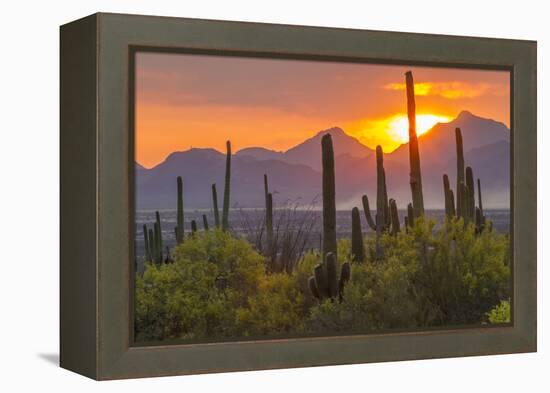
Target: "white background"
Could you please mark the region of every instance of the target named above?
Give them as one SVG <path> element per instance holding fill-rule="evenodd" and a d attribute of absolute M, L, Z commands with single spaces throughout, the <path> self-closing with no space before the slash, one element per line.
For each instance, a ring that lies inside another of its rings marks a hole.
<path fill-rule="evenodd" d="M 549 21 L 545 1 L 443 1 L 321 1 L 280 0 L 274 1 L 174 1 L 75 0 L 71 1 L 5 1 L 1 10 L 0 111 L 0 392 L 41 390 L 61 392 L 118 391 L 124 389 L 132 392 L 151 391 L 205 392 L 209 391 L 270 392 L 321 392 L 325 391 L 416 392 L 548 392 L 550 364 L 547 309 L 548 293 L 542 284 L 550 279 L 543 263 L 548 256 L 548 238 L 542 230 L 550 225 L 549 209 L 545 208 L 550 196 L 547 174 L 550 166 L 550 142 L 545 132 L 549 109 L 550 46 Z M 539 352 L 535 354 L 498 356 L 270 371 L 105 382 L 97 383 L 57 367 L 59 341 L 58 336 L 59 178 L 59 140 L 58 127 L 59 63 L 58 26 L 97 11 L 132 13 L 323 26 L 538 40 L 538 63 L 539 221 L 538 230 L 539 258 Z"/>

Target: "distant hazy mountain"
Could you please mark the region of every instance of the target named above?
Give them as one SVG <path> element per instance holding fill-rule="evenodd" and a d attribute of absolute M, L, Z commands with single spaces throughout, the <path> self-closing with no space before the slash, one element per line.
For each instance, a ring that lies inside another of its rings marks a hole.
<path fill-rule="evenodd" d="M 329 132 L 332 137 L 335 157 L 345 154 L 358 158 L 368 157 L 374 153 L 371 149 L 359 142 L 357 139 L 346 134 L 341 128 L 334 127 L 319 132 L 314 136 L 295 146 L 284 152 L 279 152 L 259 147 L 247 148 L 241 150 L 236 153 L 236 156 L 247 156 L 255 158 L 259 160 L 279 160 L 294 164 L 301 164 L 306 165 L 316 170 L 321 170 L 321 151 L 320 146 L 322 137 Z"/>
<path fill-rule="evenodd" d="M 285 152 L 277 152 L 259 147 L 243 149 L 232 156 L 231 205 L 245 207 L 262 207 L 264 202 L 263 189 L 263 174 L 267 172 L 275 204 L 281 204 L 288 200 L 300 199 L 305 205 L 321 194 L 321 137 L 328 132 L 332 135 L 335 152 L 336 192 L 338 208 L 361 206 L 361 195 L 367 193 L 373 207 L 376 199 L 376 165 L 374 152 L 339 128 L 332 128 L 321 132 Z M 439 208 L 443 206 L 442 174 L 447 173 L 454 189 L 456 170 L 455 127 L 462 128 L 466 165 L 473 168 L 474 176 L 481 179 L 485 207 L 506 207 L 509 203 L 510 131 L 501 123 L 479 117 L 463 111 L 456 119 L 448 123 L 437 124 L 427 133 L 419 137 L 425 206 Z M 137 208 L 171 208 L 175 206 L 176 178 L 179 174 L 184 179 L 184 203 L 187 208 L 211 208 L 211 183 L 217 183 L 219 204 L 222 200 L 225 168 L 225 155 L 213 149 L 192 149 L 187 151 L 171 153 L 164 162 L 149 170 L 136 165 Z M 396 199 L 399 208 L 405 208 L 410 199 L 408 145 L 406 144 L 384 157 L 389 197 Z"/>

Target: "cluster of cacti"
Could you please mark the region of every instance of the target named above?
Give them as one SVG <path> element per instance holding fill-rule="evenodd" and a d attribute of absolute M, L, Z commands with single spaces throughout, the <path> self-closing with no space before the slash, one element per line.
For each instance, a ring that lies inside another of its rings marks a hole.
<path fill-rule="evenodd" d="M 457 168 L 456 209 L 453 191 L 451 190 L 447 174 L 443 174 L 443 181 L 446 217 L 449 219 L 456 217 L 462 218 L 465 224 L 474 223 L 477 233 L 482 232 L 486 224 L 486 219 L 483 213 L 483 209 L 481 193 L 481 181 L 477 178 L 478 196 L 478 205 L 476 208 L 475 197 L 475 190 L 473 169 L 469 166 L 465 168 L 462 133 L 460 128 L 456 128 L 455 133 L 457 160 Z"/>
<path fill-rule="evenodd" d="M 158 211 L 154 213 L 156 219 L 153 225 L 153 229 L 148 229 L 147 225 L 143 225 L 144 244 L 145 250 L 145 256 L 147 261 L 152 262 L 159 264 L 163 262 L 163 243 L 161 226 L 160 221 L 160 215 Z"/>
<path fill-rule="evenodd" d="M 338 297 L 341 302 L 342 299 L 344 287 L 351 277 L 351 267 L 349 262 L 342 263 L 340 274 L 338 278 L 336 254 L 330 252 L 325 255 L 324 261 L 316 266 L 314 270 L 314 276 L 310 277 L 308 282 L 309 288 L 313 296 L 320 300 L 329 299 L 333 300 Z"/>

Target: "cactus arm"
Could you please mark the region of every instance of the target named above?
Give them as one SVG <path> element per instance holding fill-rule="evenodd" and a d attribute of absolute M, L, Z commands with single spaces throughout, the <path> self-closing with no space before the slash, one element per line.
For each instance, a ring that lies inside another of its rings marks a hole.
<path fill-rule="evenodd" d="M 308 284 L 311 294 L 316 298 L 320 300 L 321 300 L 321 297 L 316 284 L 315 278 L 312 275 L 308 280 Z"/>
<path fill-rule="evenodd" d="M 376 230 L 376 226 L 375 222 L 372 217 L 371 213 L 368 199 L 367 195 L 363 195 L 362 197 L 362 201 L 364 213 L 367 222 L 369 227 L 374 231 Z"/>
<path fill-rule="evenodd" d="M 339 282 L 338 284 L 339 300 L 341 303 L 343 299 L 344 288 L 349 281 L 351 277 L 351 267 L 349 262 L 344 262 L 346 263 L 342 264 Z"/>
<path fill-rule="evenodd" d="M 231 166 L 231 142 L 227 140 L 226 145 L 226 151 L 227 149 L 226 158 L 225 179 L 224 196 L 223 203 L 222 226 L 222 230 L 226 232 L 229 228 L 229 208 L 230 200 Z"/>
<path fill-rule="evenodd" d="M 336 215 L 335 192 L 335 183 L 334 156 L 332 139 L 330 134 L 325 134 L 322 138 L 321 144 L 322 146 L 322 189 L 323 211 L 323 249 L 322 256 L 332 252 L 336 255 L 337 250 L 336 235 Z"/>

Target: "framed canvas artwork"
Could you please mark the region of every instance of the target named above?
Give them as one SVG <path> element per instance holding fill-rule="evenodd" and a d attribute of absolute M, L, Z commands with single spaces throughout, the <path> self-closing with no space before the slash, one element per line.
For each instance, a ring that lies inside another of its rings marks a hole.
<path fill-rule="evenodd" d="M 97 379 L 107 379 L 536 351 L 536 42 L 108 14 L 96 14 L 61 27 L 61 366 Z"/>

